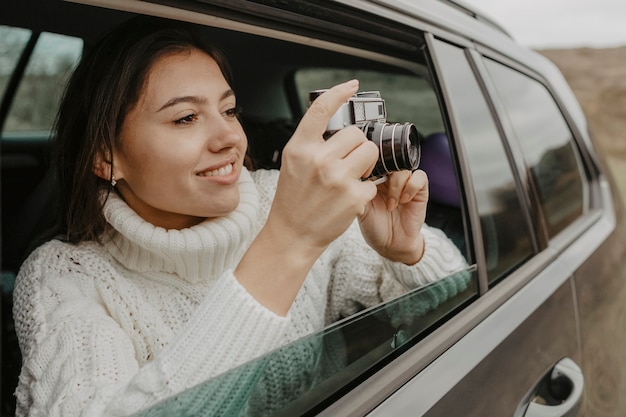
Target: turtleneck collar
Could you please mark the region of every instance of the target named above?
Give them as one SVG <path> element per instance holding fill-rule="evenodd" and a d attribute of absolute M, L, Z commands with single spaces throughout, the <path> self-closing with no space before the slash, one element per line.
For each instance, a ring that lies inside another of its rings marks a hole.
<path fill-rule="evenodd" d="M 234 268 L 260 228 L 258 192 L 249 172 L 244 168 L 239 179 L 240 201 L 238 207 L 227 216 L 205 220 L 199 224 L 182 230 L 167 230 L 147 222 L 128 206 L 120 196 L 113 192 L 108 197 L 104 207 L 104 215 L 110 226 L 103 236 L 103 243 L 110 253 L 127 268 L 139 272 L 160 272 L 173 273 L 190 282 L 198 282 L 216 279 L 227 269 Z"/>

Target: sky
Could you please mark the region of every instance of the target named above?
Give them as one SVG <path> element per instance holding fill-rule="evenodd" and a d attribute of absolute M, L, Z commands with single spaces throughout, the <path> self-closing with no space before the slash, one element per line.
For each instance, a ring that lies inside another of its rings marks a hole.
<path fill-rule="evenodd" d="M 506 29 L 517 41 L 526 46 L 537 49 L 590 47 L 595 48 L 609 48 L 619 46 L 626 46 L 626 0 L 466 0 L 464 2 L 482 10 Z"/>

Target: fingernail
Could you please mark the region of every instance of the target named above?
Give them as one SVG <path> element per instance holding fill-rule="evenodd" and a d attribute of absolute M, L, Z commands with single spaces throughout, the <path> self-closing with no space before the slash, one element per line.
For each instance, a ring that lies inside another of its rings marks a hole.
<path fill-rule="evenodd" d="M 408 193 L 403 193 L 401 196 L 400 201 L 403 205 L 404 204 L 410 201 L 411 197 Z"/>
<path fill-rule="evenodd" d="M 354 79 L 347 82 L 346 81 L 346 85 L 352 88 L 358 88 L 359 85 L 359 81 L 356 79 Z"/>
<path fill-rule="evenodd" d="M 390 211 L 394 210 L 396 208 L 397 204 L 397 200 L 394 198 L 389 198 L 391 199 L 387 200 L 387 210 Z"/>

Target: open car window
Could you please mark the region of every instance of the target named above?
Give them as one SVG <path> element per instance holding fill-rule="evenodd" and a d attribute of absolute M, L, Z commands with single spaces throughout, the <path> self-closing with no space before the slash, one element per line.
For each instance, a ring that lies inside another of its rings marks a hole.
<path fill-rule="evenodd" d="M 309 412 L 318 412 L 343 394 L 417 343 L 439 325 L 476 297 L 477 293 L 475 268 L 471 267 L 424 287 L 419 288 L 385 304 L 360 312 L 321 331 L 305 337 L 188 390 L 136 415 L 140 417 L 187 415 L 269 416 L 286 416 L 303 415 Z"/>
<path fill-rule="evenodd" d="M 286 72 L 279 85 L 284 99 L 275 90 L 268 99 L 274 107 L 267 105 L 259 109 L 249 101 L 252 96 L 265 97 L 262 93 L 252 94 L 251 89 L 267 90 L 267 83 L 248 85 L 238 97 L 243 104 L 242 122 L 246 130 L 253 159 L 262 168 L 280 168 L 280 153 L 302 114 L 306 110 L 310 91 L 326 88 L 355 77 L 360 80 L 360 91 L 379 91 L 387 106 L 387 121 L 391 123 L 412 122 L 422 135 L 420 168 L 429 176 L 430 194 L 426 222 L 431 226 L 442 230 L 464 255 L 468 265 L 465 269 L 426 286 L 408 291 L 398 297 L 343 318 L 319 331 L 205 382 L 137 415 L 141 416 L 174 415 L 264 415 L 291 416 L 320 411 L 424 338 L 478 297 L 477 275 L 468 242 L 460 184 L 455 158 L 432 74 L 425 57 L 407 67 L 397 66 L 301 45 L 284 45 L 292 70 Z M 248 41 L 258 45 L 257 54 L 267 40 L 251 37 Z M 229 42 L 227 36 L 221 36 L 224 52 L 229 56 Z M 288 102 L 292 112 L 287 118 L 281 100 Z M 270 108 L 282 109 L 279 115 L 268 114 Z M 319 67 L 308 64 L 311 60 L 319 62 Z M 242 77 L 235 72 L 235 83 Z M 278 77 L 276 71 L 268 80 Z"/>

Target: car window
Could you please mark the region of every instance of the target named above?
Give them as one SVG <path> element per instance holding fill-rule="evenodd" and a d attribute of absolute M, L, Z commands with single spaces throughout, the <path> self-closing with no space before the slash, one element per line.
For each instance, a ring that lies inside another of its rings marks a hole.
<path fill-rule="evenodd" d="M 449 96 L 448 105 L 458 130 L 458 134 L 468 161 L 480 218 L 486 266 L 489 282 L 493 283 L 518 266 L 532 255 L 532 247 L 530 230 L 517 189 L 516 180 L 505 148 L 492 113 L 463 49 L 439 40 L 435 40 L 435 46 L 443 80 L 442 85 Z"/>
<path fill-rule="evenodd" d="M 24 136 L 25 132 L 42 132 L 46 134 L 51 131 L 58 106 L 68 78 L 80 58 L 83 47 L 83 41 L 78 38 L 44 32 L 39 35 L 37 42 L 23 74 L 3 127 L 2 137 L 13 136 Z M 0 43 L 10 42 L 14 44 L 20 41 L 21 36 L 14 36 L 0 41 Z M 8 31 L 12 33 L 13 29 L 9 27 Z"/>
<path fill-rule="evenodd" d="M 555 235 L 583 214 L 586 192 L 581 163 L 574 146 L 572 133 L 557 105 L 548 91 L 543 85 L 515 70 L 489 59 L 485 62 L 506 112 L 535 184 L 550 238 Z"/>
<path fill-rule="evenodd" d="M 3 97 L 9 82 L 10 78 L 31 35 L 31 31 L 26 29 L 12 27 L 0 25 L 0 93 Z"/>
<path fill-rule="evenodd" d="M 475 268 L 469 268 L 429 285 L 412 291 L 390 302 L 362 312 L 312 335 L 303 338 L 188 390 L 136 415 L 136 417 L 147 417 L 181 415 L 276 416 L 308 415 L 319 411 L 350 389 L 415 344 L 452 313 L 471 301 L 477 294 Z"/>

